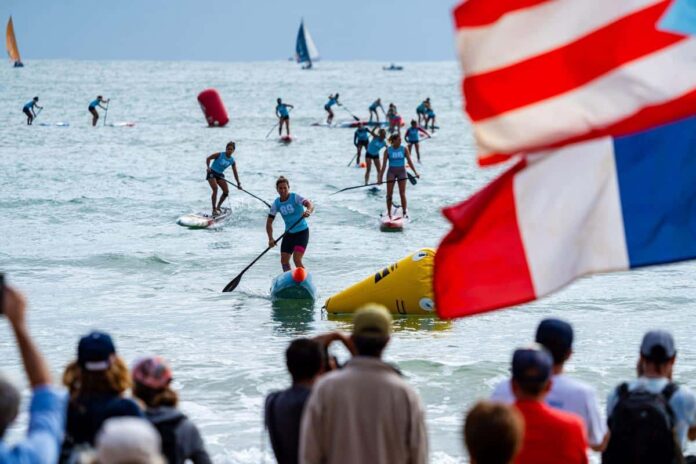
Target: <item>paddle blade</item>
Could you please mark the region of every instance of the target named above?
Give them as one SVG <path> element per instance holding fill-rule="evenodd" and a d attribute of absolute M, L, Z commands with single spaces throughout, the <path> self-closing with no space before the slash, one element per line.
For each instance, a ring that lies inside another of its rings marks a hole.
<path fill-rule="evenodd" d="M 417 179 L 411 174 L 407 172 L 407 175 L 409 180 L 412 185 L 416 185 L 417 183 Z"/>
<path fill-rule="evenodd" d="M 243 275 L 243 273 L 241 273 L 231 281 L 224 287 L 223 292 L 231 292 L 237 287 L 240 282 Z"/>

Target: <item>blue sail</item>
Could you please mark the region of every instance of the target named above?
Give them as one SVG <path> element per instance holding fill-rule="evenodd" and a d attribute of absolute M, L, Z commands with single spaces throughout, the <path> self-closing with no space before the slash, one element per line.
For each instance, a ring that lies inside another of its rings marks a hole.
<path fill-rule="evenodd" d="M 311 63 L 311 60 L 305 37 L 305 31 L 303 22 L 301 22 L 296 42 L 296 61 L 299 63 L 303 63 L 307 62 Z"/>

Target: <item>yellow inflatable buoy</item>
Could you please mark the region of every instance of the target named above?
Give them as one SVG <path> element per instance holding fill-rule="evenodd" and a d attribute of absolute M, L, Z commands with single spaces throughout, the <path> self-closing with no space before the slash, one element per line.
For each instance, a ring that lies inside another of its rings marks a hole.
<path fill-rule="evenodd" d="M 334 295 L 327 299 L 324 307 L 328 313 L 337 314 L 352 313 L 362 306 L 368 303 L 376 303 L 386 306 L 391 313 L 405 315 L 432 315 L 435 311 L 432 284 L 435 250 L 430 248 L 424 248 L 379 271 L 373 275 Z"/>

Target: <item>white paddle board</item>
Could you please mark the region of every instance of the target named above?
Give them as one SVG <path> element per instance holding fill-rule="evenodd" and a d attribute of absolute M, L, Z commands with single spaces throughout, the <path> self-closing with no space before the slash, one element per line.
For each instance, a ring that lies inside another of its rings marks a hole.
<path fill-rule="evenodd" d="M 221 224 L 229 218 L 231 214 L 231 209 L 223 207 L 221 210 L 221 214 L 215 216 L 211 216 L 210 213 L 205 213 L 201 212 L 188 214 L 182 216 L 177 219 L 177 224 L 185 227 L 194 228 L 210 228 Z"/>
<path fill-rule="evenodd" d="M 392 206 L 392 215 L 391 220 L 386 212 L 382 212 L 380 216 L 380 231 L 385 232 L 399 232 L 403 231 L 405 225 L 409 220 L 403 216 L 403 212 L 401 206 Z"/>

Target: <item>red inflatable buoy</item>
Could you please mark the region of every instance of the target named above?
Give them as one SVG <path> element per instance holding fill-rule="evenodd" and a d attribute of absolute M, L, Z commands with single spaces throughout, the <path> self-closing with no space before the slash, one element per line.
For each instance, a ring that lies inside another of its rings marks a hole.
<path fill-rule="evenodd" d="M 307 271 L 303 268 L 295 268 L 292 272 L 292 276 L 293 280 L 297 283 L 301 283 L 305 280 L 307 276 Z"/>
<path fill-rule="evenodd" d="M 197 98 L 209 126 L 214 127 L 224 127 L 229 121 L 228 114 L 224 104 L 217 90 L 213 89 L 207 89 L 198 94 Z"/>

